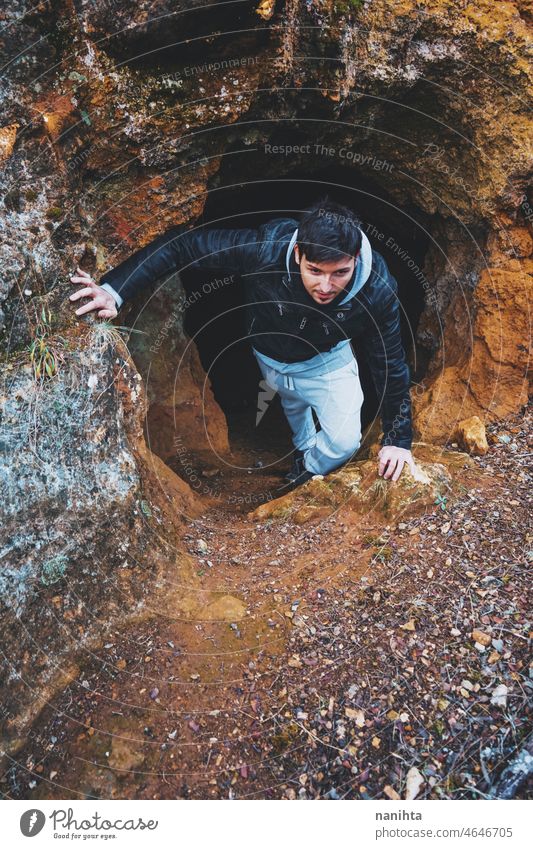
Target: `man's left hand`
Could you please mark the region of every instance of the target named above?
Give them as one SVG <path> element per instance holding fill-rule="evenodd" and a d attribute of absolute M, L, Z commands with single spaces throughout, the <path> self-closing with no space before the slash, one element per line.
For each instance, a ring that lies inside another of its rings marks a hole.
<path fill-rule="evenodd" d="M 379 476 L 397 481 L 400 476 L 404 463 L 408 463 L 412 473 L 415 468 L 415 462 L 412 454 L 410 450 L 395 446 L 383 446 L 378 454 L 379 462 Z"/>

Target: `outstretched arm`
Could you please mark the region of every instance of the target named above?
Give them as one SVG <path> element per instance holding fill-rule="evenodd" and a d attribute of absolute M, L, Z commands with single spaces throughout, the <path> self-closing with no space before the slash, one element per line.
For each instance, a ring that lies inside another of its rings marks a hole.
<path fill-rule="evenodd" d="M 371 318 L 372 325 L 367 340 L 366 352 L 373 380 L 378 396 L 382 404 L 381 413 L 383 433 L 382 447 L 379 453 L 379 474 L 387 478 L 398 479 L 405 461 L 413 468 L 414 462 L 411 452 L 412 434 L 411 402 L 409 389 L 410 377 L 400 332 L 400 319 L 397 283 L 384 264 L 387 296 Z"/>
<path fill-rule="evenodd" d="M 257 231 L 250 229 L 219 230 L 210 228 L 189 230 L 183 225 L 171 228 L 101 277 L 99 287 L 94 282 L 85 290 L 75 293 L 76 296 L 91 296 L 93 300 L 76 311 L 78 315 L 100 307 L 95 301 L 112 297 L 118 310 L 124 301 L 133 297 L 149 283 L 167 274 L 189 268 L 203 268 L 224 267 L 239 273 L 252 266 L 257 252 Z M 88 282 L 73 276 L 71 282 Z M 89 275 L 78 268 L 80 275 Z M 105 305 L 109 310 L 109 301 Z"/>

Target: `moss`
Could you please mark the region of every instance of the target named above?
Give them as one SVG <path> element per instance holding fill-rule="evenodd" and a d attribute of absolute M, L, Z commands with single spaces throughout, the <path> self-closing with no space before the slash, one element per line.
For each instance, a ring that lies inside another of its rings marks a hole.
<path fill-rule="evenodd" d="M 371 534 L 364 534 L 362 538 L 362 545 L 369 546 L 378 545 L 380 537 L 370 533 Z"/>
<path fill-rule="evenodd" d="M 34 201 L 37 199 L 38 195 L 37 191 L 33 189 L 27 189 L 25 193 L 25 199 L 30 202 Z"/>
<path fill-rule="evenodd" d="M 446 731 L 444 721 L 440 720 L 436 720 L 433 725 L 433 729 L 434 733 L 440 737 L 444 735 L 445 729 Z"/>
<path fill-rule="evenodd" d="M 42 564 L 41 569 L 41 583 L 47 586 L 54 584 L 61 580 L 65 575 L 68 564 L 67 556 L 59 554 Z"/>
<path fill-rule="evenodd" d="M 142 512 L 147 516 L 150 517 L 152 516 L 152 511 L 149 502 L 143 499 L 140 503 L 141 508 Z"/>
<path fill-rule="evenodd" d="M 57 220 L 62 216 L 63 212 L 62 208 L 55 206 L 47 208 L 46 215 L 47 218 Z"/>
<path fill-rule="evenodd" d="M 300 737 L 301 731 L 300 727 L 295 722 L 289 722 L 289 724 L 279 733 L 270 738 L 270 742 L 275 752 L 280 753 L 287 749 L 288 747 L 293 745 L 296 740 Z"/>
<path fill-rule="evenodd" d="M 359 11 L 364 6 L 365 0 L 335 0 L 333 7 L 334 12 L 348 16 Z"/>

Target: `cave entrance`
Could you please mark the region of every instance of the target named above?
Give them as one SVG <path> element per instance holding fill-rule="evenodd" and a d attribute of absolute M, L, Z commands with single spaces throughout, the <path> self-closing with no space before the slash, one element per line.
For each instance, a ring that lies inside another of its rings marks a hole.
<path fill-rule="evenodd" d="M 218 172 L 216 186 L 210 191 L 200 223 L 224 228 L 257 226 L 272 218 L 283 216 L 298 218 L 304 208 L 325 194 L 350 208 L 360 217 L 372 247 L 382 253 L 398 283 L 402 312 L 402 336 L 413 380 L 419 380 L 424 372 L 424 364 L 415 344 L 417 326 L 424 306 L 424 294 L 420 272 L 429 243 L 428 224 L 419 209 L 400 209 L 376 182 L 360 177 L 354 179 L 353 169 L 330 168 L 311 174 L 302 170 L 283 177 L 265 180 L 248 178 L 240 184 L 233 173 Z M 258 384 L 262 377 L 245 334 L 244 315 L 244 282 L 226 285 L 231 273 L 221 268 L 211 272 L 188 271 L 182 274 L 182 281 L 191 305 L 186 312 L 185 329 L 197 346 L 202 364 L 210 379 L 215 398 L 226 416 L 231 449 L 248 451 L 253 466 L 253 456 L 271 453 L 279 456 L 281 464 L 287 465 L 287 455 L 292 449 L 291 435 L 277 395 L 256 427 Z M 353 338 L 352 342 L 359 365 L 361 381 L 365 398 L 362 413 L 363 429 L 372 422 L 378 412 L 378 402 L 360 339 Z M 195 299 L 194 293 L 206 291 L 210 294 Z M 256 171 L 257 176 L 264 173 L 264 166 Z"/>

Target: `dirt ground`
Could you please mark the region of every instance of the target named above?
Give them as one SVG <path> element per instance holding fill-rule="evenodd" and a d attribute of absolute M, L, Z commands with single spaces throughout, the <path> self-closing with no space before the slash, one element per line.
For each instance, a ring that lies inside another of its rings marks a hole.
<path fill-rule="evenodd" d="M 171 579 L 155 596 L 150 618 L 122 633 L 111 632 L 99 650 L 85 657 L 82 673 L 43 712 L 25 746 L 1 777 L 2 796 L 13 799 L 256 798 L 321 799 L 488 798 L 496 789 L 505 766 L 529 743 L 531 731 L 530 622 L 529 586 L 533 547 L 530 512 L 533 441 L 530 409 L 488 428 L 490 448 L 464 479 L 460 497 L 450 504 L 441 499 L 422 515 L 388 524 L 375 512 L 358 522 L 346 508 L 300 525 L 288 520 L 255 521 L 247 512 L 277 492 L 281 467 L 265 465 L 206 475 L 216 493 L 206 514 L 188 520 L 183 544 L 197 581 L 195 602 L 188 609 L 172 602 L 191 591 Z M 516 795 L 526 799 L 532 788 L 525 783 Z"/>

